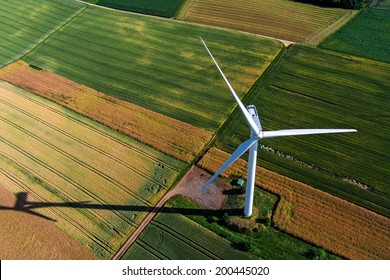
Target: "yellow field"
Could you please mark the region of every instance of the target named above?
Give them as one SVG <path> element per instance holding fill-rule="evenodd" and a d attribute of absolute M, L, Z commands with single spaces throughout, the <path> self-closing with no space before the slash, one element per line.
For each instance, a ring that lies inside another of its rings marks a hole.
<path fill-rule="evenodd" d="M 90 249 L 100 258 L 109 258 L 118 248 L 155 203 L 160 199 L 177 177 L 184 164 L 131 139 L 49 101 L 4 82 L 0 82 L 0 181 L 11 193 L 26 192 L 34 203 L 30 206 L 36 211 L 56 220 L 56 226 Z"/>
<path fill-rule="evenodd" d="M 273 221 L 277 227 L 284 231 L 324 248 L 338 255 L 351 259 L 390 259 L 390 219 L 384 217 L 375 213 L 299 182 L 257 166 L 256 173 L 256 185 L 281 197 L 273 216 Z M 229 154 L 216 148 L 211 148 L 197 165 L 213 173 L 227 160 Z M 242 174 L 246 175 L 247 161 L 239 159 L 222 174 L 227 177 L 233 174 L 237 175 Z"/>
<path fill-rule="evenodd" d="M 130 136 L 167 154 L 188 163 L 191 162 L 211 138 L 212 133 L 188 124 L 151 111 L 130 103 L 111 97 L 47 71 L 41 71 L 31 68 L 26 62 L 19 61 L 0 69 L 0 78 L 22 88 L 51 100 L 83 115 Z"/>
<path fill-rule="evenodd" d="M 41 218 L 22 211 L 18 211 L 14 209 L 17 198 L 0 184 L 0 212 L 1 216 L 0 223 L 0 234 L 1 238 L 0 247 L 0 259 L 12 259 L 10 260 L 33 259 L 95 259 L 96 257 L 90 252 L 57 228 L 47 220 Z"/>

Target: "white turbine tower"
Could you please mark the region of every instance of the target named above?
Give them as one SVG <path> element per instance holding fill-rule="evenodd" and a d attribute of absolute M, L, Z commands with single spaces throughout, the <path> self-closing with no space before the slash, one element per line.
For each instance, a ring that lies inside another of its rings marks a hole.
<path fill-rule="evenodd" d="M 202 38 L 200 38 L 206 49 L 222 76 L 237 102 L 251 129 L 250 138 L 239 146 L 228 159 L 212 177 L 202 187 L 202 191 L 216 178 L 236 160 L 249 149 L 249 155 L 246 191 L 244 211 L 244 216 L 249 217 L 252 215 L 252 211 L 255 179 L 258 140 L 264 138 L 269 138 L 283 136 L 290 136 L 316 134 L 336 133 L 351 132 L 355 132 L 358 130 L 352 129 L 292 129 L 272 131 L 263 131 L 259 119 L 255 105 L 250 105 L 245 108 L 227 79 L 205 43 Z"/>

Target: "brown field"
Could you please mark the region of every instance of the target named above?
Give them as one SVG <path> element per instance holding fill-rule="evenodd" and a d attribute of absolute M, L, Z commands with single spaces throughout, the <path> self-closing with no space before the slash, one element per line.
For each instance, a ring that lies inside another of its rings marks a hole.
<path fill-rule="evenodd" d="M 0 247 L 0 259 L 11 259 L 15 260 L 28 259 L 96 259 L 94 255 L 57 228 L 49 221 L 22 211 L 18 211 L 6 208 L 13 208 L 16 202 L 16 197 L 0 184 L 0 234 L 1 238 Z"/>
<path fill-rule="evenodd" d="M 355 15 L 357 11 L 335 8 L 331 8 L 321 7 L 306 3 L 283 0 L 228 0 L 224 1 L 214 0 L 189 0 L 179 13 L 178 18 L 185 21 L 193 22 L 221 27 L 283 39 L 295 42 L 304 42 L 312 44 L 317 44 L 318 40 L 322 39 L 325 34 L 336 29 Z"/>
<path fill-rule="evenodd" d="M 390 259 L 390 219 L 387 218 L 307 185 L 257 166 L 256 185 L 279 196 L 280 200 L 273 216 L 273 223 L 283 231 L 308 241 L 341 256 L 351 259 Z M 213 173 L 220 167 L 230 154 L 215 148 L 211 148 L 197 165 Z M 226 177 L 231 175 L 246 174 L 246 161 L 239 159 L 222 174 Z"/>
<path fill-rule="evenodd" d="M 0 78 L 17 86 L 53 101 L 83 115 L 130 136 L 167 154 L 188 163 L 194 159 L 210 139 L 213 133 L 207 131 L 154 112 L 124 101 L 111 97 L 47 71 L 39 70 L 31 68 L 28 64 L 22 61 L 18 61 L 4 68 L 0 69 Z"/>

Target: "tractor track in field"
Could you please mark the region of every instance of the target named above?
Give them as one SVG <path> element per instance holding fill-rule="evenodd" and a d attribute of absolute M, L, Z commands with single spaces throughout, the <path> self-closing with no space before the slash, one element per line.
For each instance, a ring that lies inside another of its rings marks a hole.
<path fill-rule="evenodd" d="M 158 202 L 147 216 L 137 228 L 131 235 L 128 239 L 117 252 L 113 257 L 112 259 L 115 260 L 119 260 L 126 252 L 139 236 L 150 223 L 167 201 L 174 196 L 181 193 L 179 187 L 178 189 L 176 186 L 172 189 Z"/>

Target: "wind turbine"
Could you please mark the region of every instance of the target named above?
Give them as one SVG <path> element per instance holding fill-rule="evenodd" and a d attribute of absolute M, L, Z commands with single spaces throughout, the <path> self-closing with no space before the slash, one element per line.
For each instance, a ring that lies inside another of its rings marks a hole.
<path fill-rule="evenodd" d="M 248 171 L 244 211 L 244 216 L 249 217 L 252 215 L 254 189 L 258 143 L 259 139 L 286 136 L 292 136 L 301 135 L 335 133 L 354 132 L 358 130 L 352 129 L 292 129 L 272 131 L 263 131 L 257 112 L 255 105 L 250 105 L 245 108 L 227 79 L 202 38 L 200 38 L 211 58 L 215 64 L 237 102 L 251 129 L 250 138 L 240 145 L 220 168 L 202 187 L 203 190 L 237 159 L 249 149 Z"/>

